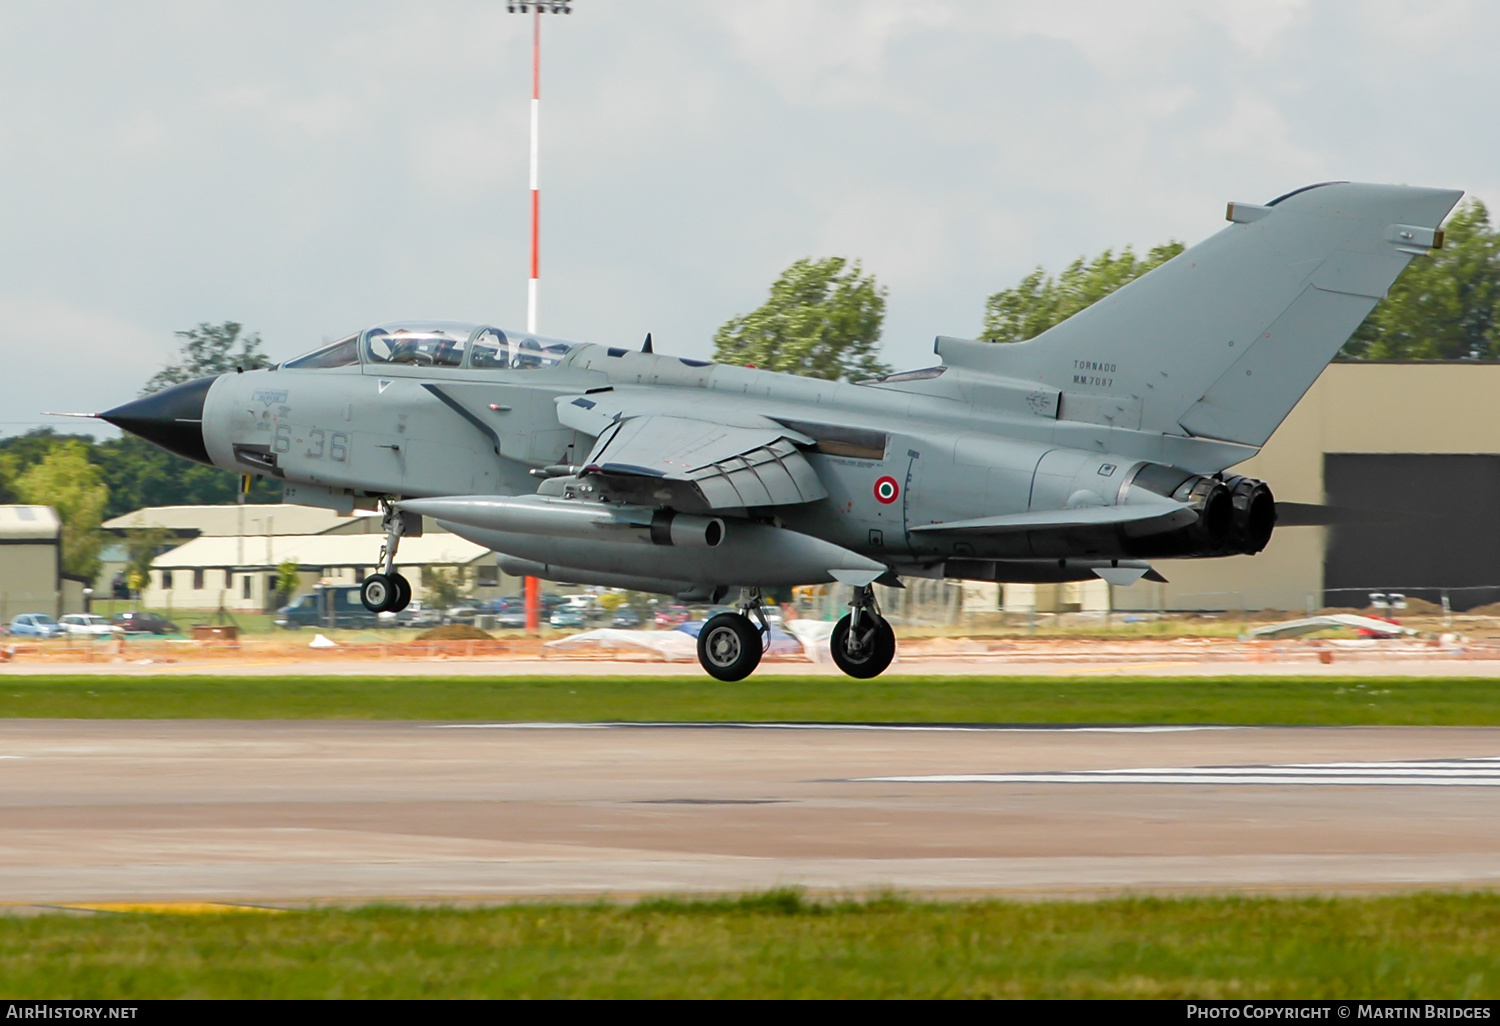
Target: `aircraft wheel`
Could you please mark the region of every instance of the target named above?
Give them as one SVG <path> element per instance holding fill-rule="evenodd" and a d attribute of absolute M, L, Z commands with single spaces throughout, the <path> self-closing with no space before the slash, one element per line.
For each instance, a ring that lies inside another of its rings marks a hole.
<path fill-rule="evenodd" d="M 412 587 L 409 581 L 401 573 L 394 572 L 389 576 L 396 593 L 393 604 L 388 607 L 388 611 L 399 613 L 408 607 L 412 598 Z"/>
<path fill-rule="evenodd" d="M 867 679 L 880 675 L 894 659 L 896 648 L 894 632 L 884 617 L 874 615 L 872 625 L 868 615 L 862 617 L 863 636 L 857 653 L 849 652 L 850 616 L 846 615 L 835 626 L 830 639 L 830 650 L 833 660 L 842 672 L 854 678 Z"/>
<path fill-rule="evenodd" d="M 762 655 L 762 642 L 760 633 L 746 616 L 736 613 L 721 613 L 709 619 L 699 634 L 697 648 L 700 663 L 711 676 L 723 681 L 736 681 L 744 679 L 757 667 Z"/>
<path fill-rule="evenodd" d="M 371 612 L 377 614 L 392 608 L 399 593 L 392 576 L 377 573 L 366 578 L 362 584 L 360 592 L 362 605 Z"/>

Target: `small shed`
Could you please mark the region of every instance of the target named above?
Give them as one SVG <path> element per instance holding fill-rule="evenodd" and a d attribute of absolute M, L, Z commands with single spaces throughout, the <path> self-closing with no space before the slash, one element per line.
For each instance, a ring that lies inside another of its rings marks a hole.
<path fill-rule="evenodd" d="M 59 616 L 68 611 L 81 610 L 83 604 L 82 583 L 66 580 L 62 568 L 62 523 L 52 507 L 29 505 L 0 505 L 0 621 L 7 623 L 15 616 L 26 613 L 42 613 Z"/>

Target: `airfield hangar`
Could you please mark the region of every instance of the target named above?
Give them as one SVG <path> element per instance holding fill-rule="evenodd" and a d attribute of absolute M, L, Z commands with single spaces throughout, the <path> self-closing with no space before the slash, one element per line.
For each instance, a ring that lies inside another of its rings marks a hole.
<path fill-rule="evenodd" d="M 1394 591 L 1440 604 L 1444 596 L 1458 613 L 1500 601 L 1500 365 L 1474 362 L 1371 362 L 1332 363 L 1323 373 L 1259 454 L 1234 470 L 1269 482 L 1279 501 L 1326 504 L 1345 510 L 1344 522 L 1332 527 L 1280 527 L 1262 554 L 1213 560 L 1168 560 L 1155 564 L 1169 583 L 1110 588 L 1107 603 L 1115 610 L 1246 610 L 1368 606 L 1370 593 Z"/>

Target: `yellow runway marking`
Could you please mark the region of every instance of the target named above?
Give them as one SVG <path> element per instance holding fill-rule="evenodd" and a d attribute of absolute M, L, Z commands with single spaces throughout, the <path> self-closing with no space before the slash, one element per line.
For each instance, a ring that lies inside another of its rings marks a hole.
<path fill-rule="evenodd" d="M 151 913 L 188 915 L 251 912 L 270 914 L 279 914 L 286 910 L 270 907 L 207 902 L 108 902 L 104 903 L 62 904 L 56 907 L 84 911 L 125 913 Z"/>

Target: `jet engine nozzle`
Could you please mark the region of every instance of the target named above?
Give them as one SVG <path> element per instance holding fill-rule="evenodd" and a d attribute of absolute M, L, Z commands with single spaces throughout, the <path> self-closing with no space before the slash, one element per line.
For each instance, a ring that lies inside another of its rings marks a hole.
<path fill-rule="evenodd" d="M 1200 477 L 1191 478 L 1178 488 L 1172 497 L 1188 504 L 1199 512 L 1199 521 L 1184 529 L 1206 552 L 1224 549 L 1229 543 L 1234 524 L 1234 509 L 1229 490 L 1221 483 L 1212 478 Z"/>
<path fill-rule="evenodd" d="M 1260 552 L 1269 543 L 1276 521 L 1276 507 L 1274 497 L 1268 485 L 1258 480 L 1236 475 L 1226 475 L 1223 480 L 1230 497 L 1233 509 L 1230 545 L 1233 551 L 1239 554 L 1254 554 Z"/>
<path fill-rule="evenodd" d="M 1140 465 L 1121 494 L 1127 495 L 1136 488 L 1188 505 L 1199 514 L 1196 522 L 1169 532 L 1131 539 L 1127 550 L 1130 555 L 1146 558 L 1199 557 L 1258 551 L 1247 547 L 1257 540 L 1263 548 L 1265 499 L 1270 493 L 1261 483 L 1240 478 L 1227 482 L 1180 468 L 1148 463 Z M 1248 481 L 1248 487 L 1236 492 L 1239 481 Z M 1242 500 L 1244 511 L 1242 515 L 1236 505 L 1237 496 Z"/>

